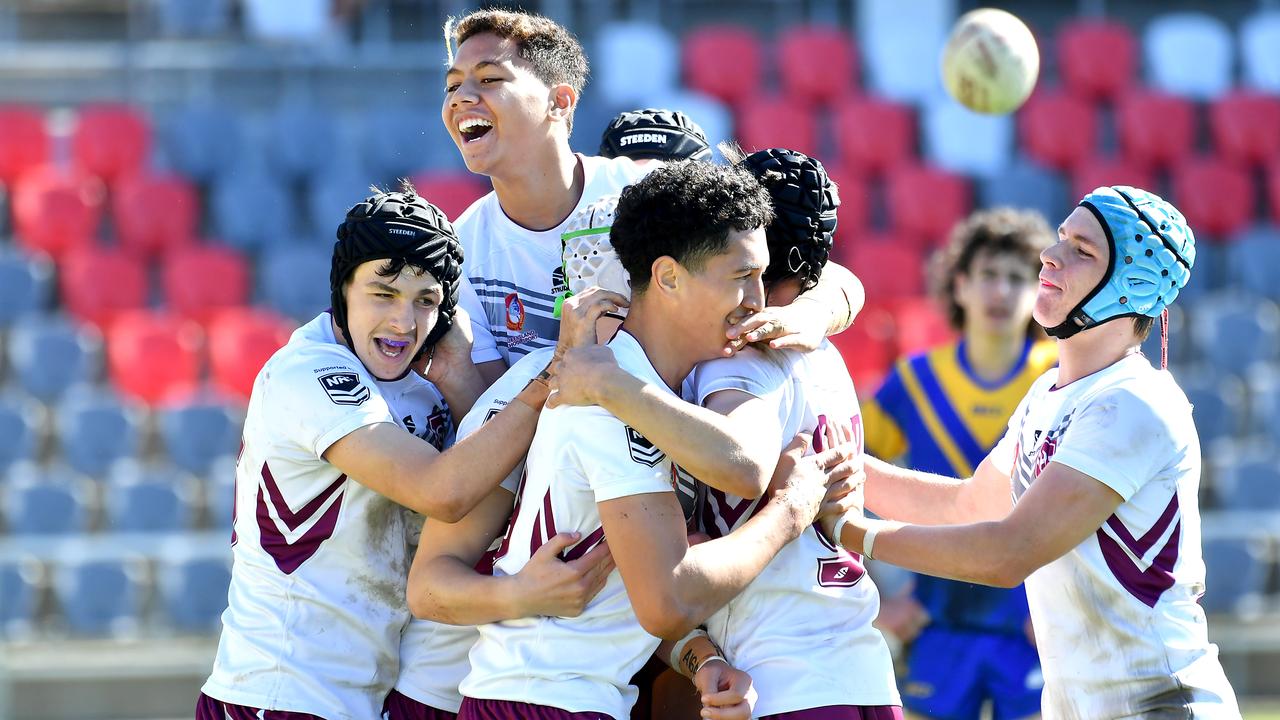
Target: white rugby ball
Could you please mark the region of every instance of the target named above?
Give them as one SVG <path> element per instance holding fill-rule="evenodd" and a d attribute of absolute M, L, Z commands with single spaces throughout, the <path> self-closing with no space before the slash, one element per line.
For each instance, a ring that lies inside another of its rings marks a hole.
<path fill-rule="evenodd" d="M 1038 75 L 1040 61 L 1038 49 L 1032 33 L 1020 19 L 1007 11 L 991 8 L 982 8 L 966 13 L 957 21 L 943 50 L 941 61 L 941 70 L 944 87 L 953 98 L 970 109 L 983 114 L 1004 114 L 1014 111 L 1023 104 L 1034 88 Z"/>

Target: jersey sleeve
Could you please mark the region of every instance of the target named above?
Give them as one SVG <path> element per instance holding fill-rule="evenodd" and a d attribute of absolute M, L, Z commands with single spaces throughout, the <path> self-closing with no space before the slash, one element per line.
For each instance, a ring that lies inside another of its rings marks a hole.
<path fill-rule="evenodd" d="M 866 451 L 877 458 L 892 459 L 903 456 L 908 451 L 909 447 L 905 434 L 890 410 L 901 399 L 905 399 L 905 390 L 902 385 L 896 366 L 887 377 L 873 398 L 861 404 Z"/>
<path fill-rule="evenodd" d="M 549 411 L 559 413 L 560 441 L 557 453 L 557 465 L 567 472 L 579 472 L 584 475 L 598 502 L 634 495 L 658 492 L 674 492 L 673 479 L 665 454 L 639 433 L 597 406 Z"/>
<path fill-rule="evenodd" d="M 264 385 L 263 411 L 267 424 L 286 439 L 322 460 L 325 452 L 332 444 L 359 428 L 381 422 L 395 423 L 394 416 L 368 372 L 359 362 L 335 345 L 331 348 L 310 349 L 285 359 L 270 370 Z"/>
<path fill-rule="evenodd" d="M 458 304 L 465 310 L 470 319 L 473 336 L 472 357 L 472 362 L 476 364 L 503 359 L 497 348 L 497 342 L 488 323 L 488 317 L 470 280 L 466 279 L 460 287 Z"/>
<path fill-rule="evenodd" d="M 1127 501 L 1169 461 L 1173 446 L 1173 434 L 1168 423 L 1148 401 L 1127 388 L 1112 388 L 1099 393 L 1084 403 L 1076 410 L 1051 459 L 1088 475 L 1111 488 Z"/>
<path fill-rule="evenodd" d="M 693 401 L 699 405 L 705 405 L 706 400 L 718 391 L 736 390 L 758 398 L 768 398 L 781 390 L 788 379 L 780 366 L 757 348 L 747 347 L 733 357 L 715 359 L 701 363 L 694 370 L 691 380 Z"/>
<path fill-rule="evenodd" d="M 460 423 L 457 432 L 457 439 L 461 441 L 475 432 L 485 423 L 502 411 L 515 397 L 548 363 L 552 354 L 552 349 L 534 351 L 519 360 L 503 374 L 501 378 L 483 393 Z M 514 494 L 518 487 L 520 477 L 526 462 L 522 459 L 500 485 Z"/>

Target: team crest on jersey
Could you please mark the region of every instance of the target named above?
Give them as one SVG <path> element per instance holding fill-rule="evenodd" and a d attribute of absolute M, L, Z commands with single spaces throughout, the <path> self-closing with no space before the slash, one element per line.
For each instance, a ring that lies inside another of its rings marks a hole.
<path fill-rule="evenodd" d="M 516 293 L 509 293 L 505 299 L 505 321 L 507 329 L 511 331 L 518 331 L 522 330 L 525 320 L 525 309 L 522 302 Z"/>
<path fill-rule="evenodd" d="M 633 461 L 651 467 L 655 466 L 665 458 L 665 454 L 641 434 L 629 426 L 625 426 L 629 453 Z"/>
<path fill-rule="evenodd" d="M 1070 412 L 1062 420 L 1059 426 L 1043 434 L 1043 441 L 1041 431 L 1035 430 L 1033 441 L 1037 448 L 1033 463 L 1031 477 L 1036 478 L 1050 463 L 1057 449 L 1059 442 L 1072 420 Z"/>
<path fill-rule="evenodd" d="M 370 390 L 362 384 L 358 375 L 353 372 L 331 372 L 318 377 L 319 382 L 333 403 L 341 405 L 358 406 L 367 400 L 370 396 Z"/>

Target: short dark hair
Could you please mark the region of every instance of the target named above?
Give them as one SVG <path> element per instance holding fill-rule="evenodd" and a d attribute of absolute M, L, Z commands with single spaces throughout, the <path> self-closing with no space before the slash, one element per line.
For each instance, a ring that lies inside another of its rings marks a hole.
<path fill-rule="evenodd" d="M 1140 342 L 1145 342 L 1148 338 L 1154 325 L 1155 318 L 1147 316 L 1137 316 L 1133 318 L 1134 331 Z"/>
<path fill-rule="evenodd" d="M 580 42 L 568 29 L 550 19 L 540 15 L 515 10 L 485 9 L 470 13 L 459 19 L 450 17 L 444 26 L 445 42 L 451 64 L 457 47 L 472 36 L 488 33 L 514 42 L 519 50 L 519 56 L 530 63 L 533 73 L 548 86 L 567 83 L 579 96 L 586 86 L 589 70 L 587 58 Z M 568 121 L 568 129 L 572 130 L 572 114 Z"/>
<path fill-rule="evenodd" d="M 693 272 L 701 270 L 709 259 L 727 250 L 730 231 L 744 232 L 768 226 L 773 218 L 772 202 L 769 194 L 751 174 L 737 167 L 716 165 L 700 161 L 683 161 L 664 165 L 622 191 L 611 232 L 611 241 L 631 280 L 633 294 L 647 290 L 654 261 L 668 255 Z"/>
<path fill-rule="evenodd" d="M 935 297 L 946 310 L 948 322 L 954 330 L 962 331 L 965 320 L 964 309 L 956 302 L 954 293 L 957 275 L 969 273 L 977 256 L 987 254 L 1014 254 L 1036 272 L 1041 266 L 1040 253 L 1053 243 L 1056 237 L 1043 216 L 1035 211 L 1002 207 L 974 212 L 952 229 L 947 245 L 932 260 L 932 286 Z M 1043 331 L 1033 319 L 1028 326 L 1028 336 L 1042 336 Z"/>

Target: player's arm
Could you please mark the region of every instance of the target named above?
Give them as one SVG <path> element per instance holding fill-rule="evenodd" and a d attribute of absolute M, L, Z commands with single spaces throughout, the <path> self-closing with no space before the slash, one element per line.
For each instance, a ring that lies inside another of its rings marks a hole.
<path fill-rule="evenodd" d="M 880 517 L 912 523 L 929 525 L 958 524 L 1000 519 L 1007 515 L 1012 504 L 1009 474 L 999 470 L 991 457 L 984 459 L 971 478 L 961 479 L 901 468 L 868 455 L 865 459 L 866 480 L 865 489 L 866 507 Z"/>
<path fill-rule="evenodd" d="M 482 383 L 486 388 L 494 384 L 503 374 L 509 368 L 503 360 L 499 359 L 490 361 L 478 363 L 475 367 L 481 378 Z"/>
<path fill-rule="evenodd" d="M 460 285 L 458 305 L 467 315 L 470 320 L 470 325 L 472 340 L 471 357 L 484 389 L 497 381 L 508 368 L 497 347 L 497 343 L 487 320 L 487 316 L 472 283 L 468 279 Z"/>
<path fill-rule="evenodd" d="M 786 305 L 767 307 L 727 329 L 727 337 L 735 347 L 747 342 L 769 341 L 770 348 L 794 348 L 809 351 L 817 348 L 824 338 L 844 331 L 851 325 L 865 303 L 865 292 L 861 282 L 850 270 L 830 261 L 825 267 L 817 285 Z"/>
<path fill-rule="evenodd" d="M 459 424 L 488 385 L 478 371 L 472 359 L 473 337 L 472 324 L 466 310 L 460 307 L 455 309 L 455 317 L 449 330 L 415 366 L 414 370 L 421 374 L 438 388 L 445 399 L 455 423 Z"/>
<path fill-rule="evenodd" d="M 794 441 L 778 464 L 779 489 L 750 520 L 727 536 L 690 547 L 685 536 L 685 518 L 673 492 L 632 494 L 598 503 L 602 524 L 637 617 L 647 632 L 664 639 L 679 639 L 742 591 L 765 567 L 783 546 L 800 535 L 815 517 L 830 480 L 847 476 L 854 470 L 847 450 L 838 448 L 797 460 L 804 445 Z"/>
<path fill-rule="evenodd" d="M 604 585 L 613 567 L 607 544 L 602 544 L 576 560 L 563 563 L 556 555 L 578 541 L 578 533 L 559 533 L 543 544 L 519 573 L 508 576 L 495 576 L 477 571 L 476 566 L 489 546 L 502 532 L 512 511 L 513 495 L 504 488 L 497 488 L 459 522 L 448 523 L 428 518 L 409 574 L 407 596 L 410 611 L 417 617 L 455 625 L 473 625 L 539 615 L 576 616 Z"/>
<path fill-rule="evenodd" d="M 755 696 L 750 675 L 730 665 L 723 654 L 703 629 L 697 628 L 680 641 L 662 640 L 655 655 L 677 672 L 691 680 L 700 697 L 703 707 L 703 717 L 712 720 L 749 720 Z"/>
<path fill-rule="evenodd" d="M 866 553 L 866 531 L 874 529 L 873 558 L 929 575 L 1001 587 L 1013 587 L 1023 582 L 1030 573 L 1067 553 L 1096 531 L 1125 499 L 1105 483 L 1065 465 L 1052 461 L 1029 486 L 1011 512 L 1003 519 L 972 524 L 928 527 L 852 517 L 842 525 L 839 542 L 851 551 Z"/>

